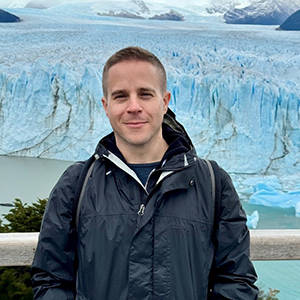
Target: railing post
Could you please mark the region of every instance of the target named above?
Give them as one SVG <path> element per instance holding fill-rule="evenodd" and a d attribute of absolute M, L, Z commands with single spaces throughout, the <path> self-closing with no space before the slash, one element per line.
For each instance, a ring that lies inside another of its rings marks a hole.
<path fill-rule="evenodd" d="M 274 229 L 270 230 L 250 230 L 251 242 L 250 254 L 252 260 L 300 260 L 300 230 L 296 229 L 284 230 L 279 230 Z"/>
<path fill-rule="evenodd" d="M 0 233 L 0 266 L 31 266 L 32 262 L 38 239 L 39 233 Z"/>

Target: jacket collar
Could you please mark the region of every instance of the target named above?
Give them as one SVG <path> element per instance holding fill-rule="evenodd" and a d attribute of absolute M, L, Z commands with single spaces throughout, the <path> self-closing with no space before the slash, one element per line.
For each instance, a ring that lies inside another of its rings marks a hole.
<path fill-rule="evenodd" d="M 177 121 L 174 113 L 168 107 L 168 110 L 164 117 L 162 126 L 163 136 L 169 146 L 158 167 L 160 168 L 173 170 L 177 168 L 181 168 L 186 166 L 192 163 L 196 154 L 195 149 L 190 138 L 187 133 L 183 126 Z M 115 137 L 113 132 L 112 132 L 100 140 L 95 151 L 100 157 L 107 156 L 112 153 L 126 164 L 127 164 L 125 159 L 120 151 L 116 145 Z"/>

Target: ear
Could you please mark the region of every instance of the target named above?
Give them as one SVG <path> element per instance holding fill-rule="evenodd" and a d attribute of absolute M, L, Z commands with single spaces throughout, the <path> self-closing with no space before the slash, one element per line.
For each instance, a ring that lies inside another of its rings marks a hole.
<path fill-rule="evenodd" d="M 168 90 L 167 93 L 166 91 L 163 98 L 164 106 L 164 114 L 167 112 L 169 103 L 171 98 L 171 94 Z"/>
<path fill-rule="evenodd" d="M 107 111 L 108 104 L 106 99 L 104 98 L 106 97 L 102 97 L 101 99 L 103 107 L 105 111 L 107 116 L 108 116 L 108 109 Z"/>

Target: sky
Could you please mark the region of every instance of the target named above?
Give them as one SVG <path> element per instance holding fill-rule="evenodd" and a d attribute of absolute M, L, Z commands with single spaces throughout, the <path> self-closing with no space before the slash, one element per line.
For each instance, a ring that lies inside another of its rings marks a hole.
<path fill-rule="evenodd" d="M 171 3 L 175 6 L 182 6 L 184 2 L 184 6 L 196 4 L 197 5 L 201 5 L 211 3 L 225 2 L 229 2 L 232 0 L 184 0 L 186 1 L 178 0 L 172 0 Z M 30 0 L 4 0 L 0 0 L 0 7 L 24 7 Z M 52 0 L 50 4 L 56 4 L 54 3 L 60 4 L 68 2 L 101 2 L 101 0 Z M 170 0 L 144 0 L 145 3 L 157 2 L 159 3 L 170 4 Z M 47 1 L 49 5 L 49 0 L 31 0 L 31 1 L 31 2 L 40 3 L 47 3 Z M 240 1 L 235 1 L 238 2 L 242 3 L 246 2 L 249 2 L 249 0 L 238 0 Z M 131 1 L 129 0 L 115 0 L 118 1 Z"/>

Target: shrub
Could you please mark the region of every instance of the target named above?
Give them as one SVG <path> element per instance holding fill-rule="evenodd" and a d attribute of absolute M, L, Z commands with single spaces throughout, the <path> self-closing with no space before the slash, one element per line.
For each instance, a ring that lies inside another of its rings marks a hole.
<path fill-rule="evenodd" d="M 14 206 L 8 214 L 4 215 L 4 218 L 9 222 L 1 226 L 3 232 L 39 232 L 42 219 L 45 208 L 48 199 L 38 199 L 37 203 L 33 203 L 32 205 L 23 204 L 20 199 L 15 199 Z"/>
<path fill-rule="evenodd" d="M 15 199 L 14 206 L 9 213 L 4 215 L 4 217 L 8 222 L 4 224 L 0 219 L 0 233 L 9 232 L 39 232 L 41 223 L 47 200 L 48 199 L 40 199 L 31 205 L 23 204 L 20 199 Z M 31 287 L 30 274 L 30 266 L 20 266 L 16 267 L 0 267 L 0 300 L 33 300 L 33 295 Z"/>
<path fill-rule="evenodd" d="M 20 266 L 22 267 L 4 267 L 0 268 L 0 300 L 33 300 L 33 295 L 31 287 L 30 276 L 30 267 L 26 267 Z"/>

